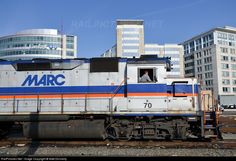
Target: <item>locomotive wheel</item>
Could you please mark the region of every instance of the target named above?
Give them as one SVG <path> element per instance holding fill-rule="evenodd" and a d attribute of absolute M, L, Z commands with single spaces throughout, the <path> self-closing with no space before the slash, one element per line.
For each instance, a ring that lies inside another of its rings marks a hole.
<path fill-rule="evenodd" d="M 128 141 L 132 139 L 132 135 L 131 134 L 132 130 L 130 128 L 126 127 L 121 127 L 111 126 L 107 128 L 108 139 L 109 138 L 116 140 L 127 141 Z"/>
<path fill-rule="evenodd" d="M 163 137 L 163 139 L 168 140 L 172 140 L 173 136 L 170 134 L 168 130 L 160 130 L 159 135 L 160 133 Z"/>
<path fill-rule="evenodd" d="M 114 127 L 107 127 L 107 129 L 108 139 L 117 140 L 118 140 L 118 137 Z"/>

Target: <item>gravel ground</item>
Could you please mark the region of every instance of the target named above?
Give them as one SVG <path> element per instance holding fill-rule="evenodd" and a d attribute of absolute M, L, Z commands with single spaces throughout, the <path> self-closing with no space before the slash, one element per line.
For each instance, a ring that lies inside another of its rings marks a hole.
<path fill-rule="evenodd" d="M 90 147 L 92 146 L 70 147 L 63 147 L 49 146 L 51 147 L 46 146 L 42 147 L 43 146 L 35 147 L 24 146 L 20 147 L 14 146 L 12 147 L 0 147 L 0 157 L 6 157 L 10 156 L 12 157 L 21 156 L 25 156 L 48 157 L 55 157 L 55 156 L 59 157 L 82 156 L 138 156 L 220 156 L 218 157 L 227 156 L 236 156 L 236 149 L 163 149 L 159 147 L 147 148 L 132 148 L 118 147 L 100 146 L 94 147 L 96 146 Z"/>
<path fill-rule="evenodd" d="M 59 156 L 57 157 L 84 156 L 112 156 L 110 157 L 119 156 L 175 156 L 217 156 L 221 157 L 228 156 L 236 156 L 236 149 L 179 149 L 165 149 L 165 147 L 130 147 L 108 146 L 66 146 L 68 147 L 59 146 L 35 145 L 33 146 L 23 145 L 19 145 L 4 147 L 0 147 L 0 157 L 12 157 L 23 156 L 46 157 L 52 157 Z M 224 140 L 231 139 L 236 139 L 236 134 L 228 134 L 224 133 L 223 136 Z"/>

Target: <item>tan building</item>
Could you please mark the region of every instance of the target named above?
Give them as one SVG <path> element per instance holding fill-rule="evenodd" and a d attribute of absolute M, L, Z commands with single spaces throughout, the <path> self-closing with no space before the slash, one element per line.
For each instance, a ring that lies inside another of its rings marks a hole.
<path fill-rule="evenodd" d="M 212 90 L 214 98 L 222 105 L 229 105 L 236 104 L 236 28 L 227 26 L 223 28 L 219 27 L 210 30 L 194 37 L 182 43 L 184 47 L 185 71 L 185 77 L 197 77 L 199 82 L 204 90 Z"/>
<path fill-rule="evenodd" d="M 142 20 L 117 20 L 116 33 L 116 44 L 110 49 L 109 49 L 100 56 L 103 57 L 118 57 L 131 58 L 135 57 L 138 58 L 142 55 L 156 55 L 159 57 L 171 57 L 172 67 L 173 69 L 169 72 L 168 76 L 171 77 L 182 77 L 184 76 L 183 63 L 183 47 L 182 45 L 174 44 L 166 44 L 162 45 L 156 44 L 145 44 L 144 41 L 144 21 Z"/>
<path fill-rule="evenodd" d="M 143 20 L 117 20 L 116 32 L 117 46 L 117 57 L 140 57 L 140 55 L 144 54 L 144 31 Z"/>

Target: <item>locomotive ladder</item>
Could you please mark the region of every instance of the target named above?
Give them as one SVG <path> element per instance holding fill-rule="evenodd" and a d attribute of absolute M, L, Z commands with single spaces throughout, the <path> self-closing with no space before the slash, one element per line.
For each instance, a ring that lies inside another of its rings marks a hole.
<path fill-rule="evenodd" d="M 203 104 L 202 104 L 204 108 L 203 109 L 202 125 L 202 136 L 204 136 L 204 138 L 218 138 L 222 139 L 219 129 L 219 112 L 216 104 L 213 98 L 210 94 L 203 94 L 203 96 L 202 100 Z M 212 98 L 211 104 L 212 102 L 212 107 L 210 107 L 210 98 Z M 206 102 L 207 100 L 207 104 Z"/>

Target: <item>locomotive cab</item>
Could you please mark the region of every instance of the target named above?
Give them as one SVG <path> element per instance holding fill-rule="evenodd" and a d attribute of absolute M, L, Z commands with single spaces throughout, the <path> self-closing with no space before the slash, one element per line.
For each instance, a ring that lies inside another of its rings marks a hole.
<path fill-rule="evenodd" d="M 178 114 L 180 111 L 186 114 L 193 115 L 199 110 L 198 103 L 197 99 L 198 87 L 196 79 L 188 78 L 171 78 L 167 75 L 171 67 L 169 58 L 147 58 L 145 59 L 135 59 L 127 60 L 127 111 L 132 112 L 155 112 L 173 114 Z M 146 71 L 150 79 L 146 81 L 142 81 L 141 77 L 145 74 Z"/>

